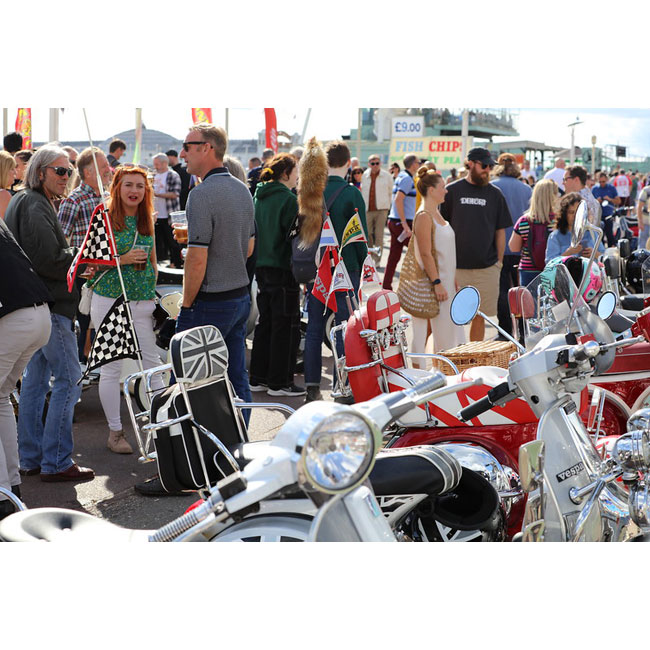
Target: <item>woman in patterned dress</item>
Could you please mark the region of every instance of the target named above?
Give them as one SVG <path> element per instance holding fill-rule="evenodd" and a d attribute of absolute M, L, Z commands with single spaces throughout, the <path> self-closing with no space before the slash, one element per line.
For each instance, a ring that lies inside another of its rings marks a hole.
<path fill-rule="evenodd" d="M 121 165 L 116 171 L 110 189 L 108 208 L 115 239 L 123 279 L 141 352 L 144 370 L 162 365 L 156 348 L 153 317 L 157 271 L 154 236 L 153 203 L 153 192 L 144 167 Z M 99 396 L 109 427 L 108 448 L 115 453 L 127 454 L 133 451 L 123 432 L 120 415 L 120 378 L 122 361 L 118 360 L 100 367 Z M 116 299 L 123 295 L 117 269 L 112 267 L 103 273 L 100 269 L 89 283 L 93 290 L 90 313 L 94 326 L 97 330 Z M 164 388 L 162 379 L 158 374 L 151 383 L 154 389 Z"/>

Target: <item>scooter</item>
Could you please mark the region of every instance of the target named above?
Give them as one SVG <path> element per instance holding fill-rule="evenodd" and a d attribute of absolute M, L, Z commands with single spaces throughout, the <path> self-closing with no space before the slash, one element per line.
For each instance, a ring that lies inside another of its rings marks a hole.
<path fill-rule="evenodd" d="M 584 390 L 592 373 L 605 370 L 613 362 L 615 347 L 633 344 L 636 340 L 614 341 L 600 317 L 593 314 L 581 299 L 581 293 L 569 285 L 569 293 L 556 297 L 554 332 L 543 334 L 532 350 L 511 361 L 507 381 L 458 415 L 466 419 L 521 396 L 528 401 L 539 419 L 536 440 L 522 445 L 519 456 L 519 466 L 522 485 L 528 496 L 521 535 L 514 538 L 526 541 L 629 541 L 644 538 L 650 529 L 650 506 L 647 500 L 649 486 L 646 478 L 650 465 L 650 411 L 639 411 L 629 424 L 637 429 L 617 438 L 612 459 L 603 460 L 577 412 L 572 394 Z M 452 317 L 456 323 L 470 322 L 476 313 L 478 294 L 469 287 L 458 292 L 452 307 Z"/>
<path fill-rule="evenodd" d="M 190 490 L 197 491 L 205 497 L 205 490 L 221 478 L 241 469 L 254 458 L 264 453 L 266 442 L 249 442 L 246 424 L 240 413 L 245 409 L 260 408 L 280 410 L 294 414 L 293 410 L 281 404 L 265 403 L 245 403 L 236 398 L 227 377 L 227 349 L 217 328 L 209 325 L 179 333 L 171 340 L 169 365 L 134 374 L 125 381 L 124 392 L 141 455 L 141 462 L 155 461 L 163 488 L 172 492 Z M 395 483 L 396 474 L 386 474 L 386 458 L 390 469 L 393 456 L 411 455 L 412 450 L 382 451 L 369 478 L 377 495 L 383 498 L 382 509 L 396 534 L 420 541 L 437 541 L 435 521 L 460 529 L 481 530 L 484 540 L 501 540 L 504 536 L 504 516 L 498 496 L 488 481 L 469 469 L 461 472 L 459 464 L 442 449 L 420 447 L 417 451 L 418 461 L 411 460 L 411 473 Z M 137 379 L 150 387 L 156 374 L 173 370 L 177 383 L 153 397 L 150 409 L 140 413 L 135 412 L 129 387 Z M 261 516 L 285 517 L 291 515 L 307 518 L 314 517 L 313 505 L 298 491 L 290 500 L 283 496 L 266 500 L 261 506 Z M 437 467 L 454 465 L 459 478 L 446 486 L 444 498 L 439 495 L 440 487 L 435 479 Z M 482 383 L 478 380 L 443 388 L 434 393 L 439 396 Z M 251 522 L 245 521 L 241 528 L 247 532 Z M 444 375 L 436 373 L 442 385 L 446 383 Z M 235 528 L 228 534 L 237 535 L 241 529 Z"/>
<path fill-rule="evenodd" d="M 313 402 L 292 415 L 270 443 L 260 443 L 260 454 L 239 471 L 235 471 L 209 489 L 206 500 L 195 509 L 155 531 L 130 530 L 78 511 L 55 508 L 27 509 L 15 496 L 0 488 L 21 510 L 0 522 L 0 540 L 7 541 L 95 542 L 100 541 L 149 542 L 226 541 L 232 538 L 232 527 L 240 526 L 239 539 L 283 539 L 289 541 L 397 541 L 375 498 L 367 480 L 375 463 L 375 456 L 382 443 L 381 428 L 429 398 L 432 392 L 444 389 L 444 376 L 437 374 L 425 379 L 410 389 L 353 406 Z M 314 516 L 308 518 L 287 516 L 283 518 L 259 517 L 252 523 L 251 514 L 259 511 L 261 504 L 275 494 L 291 495 L 297 488 L 305 493 L 314 505 Z M 412 455 L 391 455 L 384 461 L 386 481 L 395 486 L 413 471 L 413 462 L 421 460 L 416 449 Z M 441 494 L 457 480 L 452 466 L 438 470 L 437 477 Z"/>

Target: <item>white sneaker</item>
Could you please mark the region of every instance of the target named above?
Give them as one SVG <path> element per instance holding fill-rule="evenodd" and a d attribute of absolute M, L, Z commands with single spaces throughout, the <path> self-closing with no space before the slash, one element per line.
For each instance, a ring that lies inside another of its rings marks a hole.
<path fill-rule="evenodd" d="M 262 392 L 267 391 L 268 387 L 268 385 L 261 383 L 257 384 L 249 383 L 249 387 L 252 393 L 253 392 Z"/>

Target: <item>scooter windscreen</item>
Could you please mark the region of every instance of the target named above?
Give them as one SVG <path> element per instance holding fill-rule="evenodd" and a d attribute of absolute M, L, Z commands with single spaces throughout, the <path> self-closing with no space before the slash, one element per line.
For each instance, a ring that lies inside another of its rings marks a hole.
<path fill-rule="evenodd" d="M 531 350 L 545 335 L 561 333 L 565 331 L 574 301 L 578 303 L 576 308 L 581 312 L 587 309 L 584 299 L 578 295 L 578 290 L 569 269 L 563 262 L 562 258 L 556 258 L 548 263 L 544 269 L 529 285 L 518 292 L 519 312 L 524 320 L 525 347 Z M 573 323 L 570 331 L 578 331 L 577 323 Z"/>

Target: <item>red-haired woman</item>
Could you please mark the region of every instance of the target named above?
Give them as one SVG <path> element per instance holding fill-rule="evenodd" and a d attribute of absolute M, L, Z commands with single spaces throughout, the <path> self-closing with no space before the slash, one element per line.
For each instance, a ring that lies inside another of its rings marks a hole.
<path fill-rule="evenodd" d="M 153 192 L 144 168 L 134 166 L 122 165 L 117 168 L 111 186 L 108 207 L 125 287 L 142 355 L 144 368 L 149 369 L 162 363 L 157 351 L 153 329 L 153 317 L 157 270 L 154 239 L 153 204 Z M 108 448 L 115 453 L 132 453 L 132 449 L 124 436 L 120 415 L 120 378 L 122 361 L 118 360 L 102 366 L 99 385 L 99 396 L 109 427 Z M 90 313 L 92 322 L 97 329 L 114 303 L 122 294 L 117 268 L 112 267 L 107 271 L 99 270 L 89 284 L 93 290 Z M 163 388 L 163 381 L 152 382 L 153 389 Z"/>

